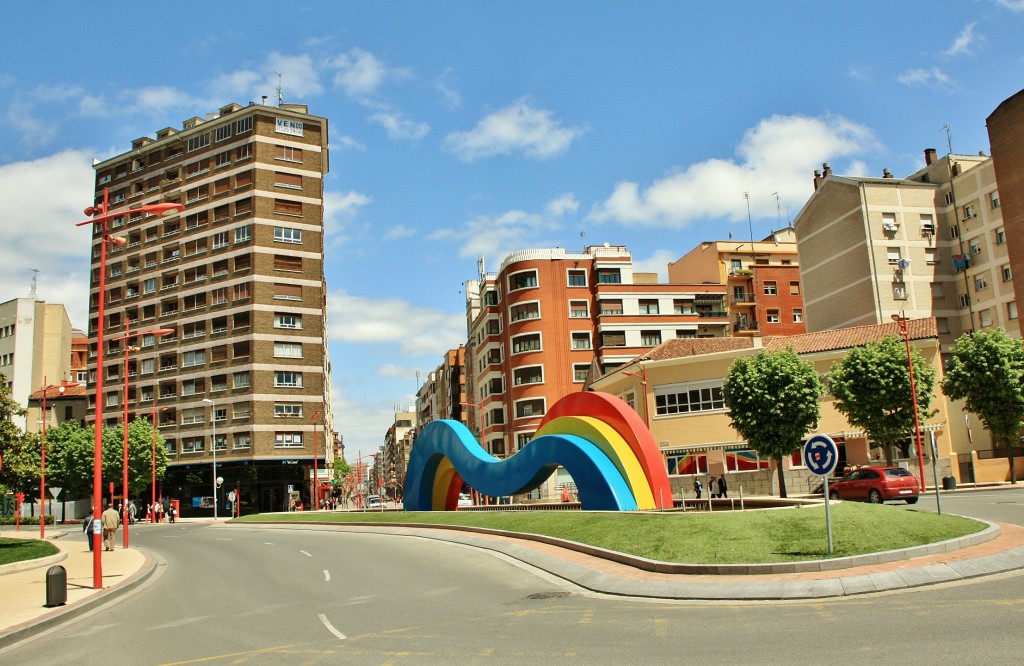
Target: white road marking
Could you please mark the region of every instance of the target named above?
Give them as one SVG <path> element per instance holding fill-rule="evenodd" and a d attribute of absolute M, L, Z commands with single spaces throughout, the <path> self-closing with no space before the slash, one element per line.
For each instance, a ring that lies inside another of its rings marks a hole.
<path fill-rule="evenodd" d="M 274 545 L 274 543 L 272 542 L 264 542 L 265 545 Z"/>
<path fill-rule="evenodd" d="M 325 576 L 325 582 L 331 581 L 330 580 L 330 575 L 329 571 L 325 569 L 323 572 Z"/>
<path fill-rule="evenodd" d="M 312 556 L 309 552 L 302 550 L 300 552 L 308 557 L 312 557 Z"/>
<path fill-rule="evenodd" d="M 324 614 L 317 615 L 324 625 L 326 629 L 334 635 L 341 640 L 345 640 L 347 637 L 333 626 Z"/>

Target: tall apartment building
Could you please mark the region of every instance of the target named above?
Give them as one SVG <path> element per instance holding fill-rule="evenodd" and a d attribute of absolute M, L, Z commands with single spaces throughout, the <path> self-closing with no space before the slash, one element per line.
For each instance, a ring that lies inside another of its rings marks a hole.
<path fill-rule="evenodd" d="M 31 395 L 46 385 L 57 385 L 73 379 L 72 372 L 72 326 L 63 305 L 46 303 L 31 296 L 0 303 L 0 371 L 6 379 L 13 400 L 23 407 L 27 406 Z M 14 418 L 15 424 L 28 432 L 39 432 L 39 412 Z"/>
<path fill-rule="evenodd" d="M 725 284 L 658 284 L 655 274 L 634 272 L 631 256 L 625 247 L 606 245 L 573 252 L 558 248 L 516 251 L 507 257 L 496 274 L 489 274 L 481 267 L 479 279 L 465 282 L 469 338 L 466 348 L 467 390 L 471 430 L 478 432 L 486 450 L 499 458 L 515 453 L 531 438 L 548 407 L 567 394 L 582 390 L 591 373 L 603 374 L 670 339 L 688 337 L 724 337 L 730 323 L 725 311 Z"/>
<path fill-rule="evenodd" d="M 416 427 L 421 428 L 431 421 L 439 419 L 451 419 L 466 422 L 465 347 L 461 345 L 456 349 L 450 349 L 445 352 L 442 363 L 428 374 L 426 381 L 417 388 Z"/>
<path fill-rule="evenodd" d="M 935 317 L 944 351 L 964 332 L 999 326 L 1018 337 L 1017 308 L 992 157 L 951 154 L 939 159 L 934 149 L 925 150 L 925 167 L 906 178 L 894 178 L 887 169 L 881 178 L 838 176 L 826 166 L 815 175 L 815 191 L 795 220 L 808 330 L 812 332 L 860 325 L 881 324 L 902 313 L 911 318 Z"/>
<path fill-rule="evenodd" d="M 797 335 L 805 332 L 803 305 L 795 231 L 789 227 L 772 233 L 762 240 L 753 242 L 719 241 L 704 242 L 676 261 L 668 264 L 668 278 L 670 283 L 713 283 L 727 286 L 726 312 L 731 324 L 731 335 L 736 336 Z"/>
<path fill-rule="evenodd" d="M 999 201 L 1005 228 L 1010 270 L 1013 274 L 1024 275 L 1024 90 L 1021 90 L 1001 103 L 986 120 L 995 174 L 1002 191 Z M 1016 295 L 1015 308 L 1024 310 L 1024 290 Z"/>
<path fill-rule="evenodd" d="M 130 418 L 155 416 L 171 459 L 162 494 L 179 499 L 185 512 L 211 494 L 214 456 L 225 488 L 240 488 L 244 509 L 277 510 L 287 508 L 287 485 L 308 493 L 314 450 L 323 468 L 333 449 L 328 434 L 333 432 L 327 335 L 323 229 L 323 176 L 328 170 L 328 122 L 308 113 L 305 105 L 229 105 L 208 117 L 186 119 L 181 130 L 167 128 L 132 142 L 130 151 L 96 164 L 96 200 L 109 188 L 111 213 L 124 212 L 109 224 L 110 234 L 126 238 L 126 245 L 108 247 L 102 419 L 106 427 L 121 423 L 126 343 L 112 340 L 137 331 L 127 369 Z M 95 381 L 100 236 L 94 228 L 89 332 L 91 384 Z M 185 205 L 184 213 L 160 217 L 133 212 L 134 206 L 173 201 Z M 164 328 L 174 331 L 161 337 L 145 331 Z"/>
<path fill-rule="evenodd" d="M 416 413 L 412 411 L 400 411 L 395 413 L 394 421 L 385 434 L 384 444 L 375 460 L 374 469 L 377 475 L 381 480 L 389 498 L 394 499 L 401 496 L 405 481 L 406 472 L 416 430 Z"/>

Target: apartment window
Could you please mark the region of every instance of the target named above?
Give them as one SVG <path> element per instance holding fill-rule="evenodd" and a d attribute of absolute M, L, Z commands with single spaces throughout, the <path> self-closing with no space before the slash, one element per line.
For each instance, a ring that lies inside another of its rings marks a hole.
<path fill-rule="evenodd" d="M 231 151 L 225 151 L 220 153 L 215 156 L 215 168 L 222 168 L 231 165 Z"/>
<path fill-rule="evenodd" d="M 211 290 L 211 304 L 216 306 L 217 305 L 228 304 L 228 295 L 227 288 L 222 287 Z"/>
<path fill-rule="evenodd" d="M 228 232 L 223 231 L 214 234 L 212 238 L 212 249 L 215 250 L 227 247 L 229 243 Z"/>
<path fill-rule="evenodd" d="M 803 323 L 803 318 L 802 309 L 796 308 L 792 310 L 792 318 L 794 323 Z"/>
<path fill-rule="evenodd" d="M 994 191 L 989 194 L 990 200 L 990 206 L 994 209 L 1000 207 L 1000 201 L 999 196 L 997 191 Z"/>
<path fill-rule="evenodd" d="M 1001 227 L 995 230 L 995 241 L 997 245 L 1001 245 L 1006 243 L 1006 239 L 1005 232 L 1004 228 Z"/>
<path fill-rule="evenodd" d="M 253 130 L 253 116 L 249 116 L 235 121 L 235 130 L 236 134 L 244 133 Z"/>
<path fill-rule="evenodd" d="M 242 161 L 248 159 L 252 157 L 252 144 L 244 144 L 237 147 L 235 151 L 235 157 L 236 161 Z"/>
<path fill-rule="evenodd" d="M 214 182 L 213 191 L 214 196 L 220 195 L 229 192 L 230 188 L 230 178 L 223 178 Z"/>
<path fill-rule="evenodd" d="M 937 248 L 932 248 L 930 247 L 925 249 L 926 265 L 934 265 L 939 263 Z"/>
<path fill-rule="evenodd" d="M 274 356 L 278 358 L 303 358 L 301 343 L 281 342 L 274 342 Z"/>
<path fill-rule="evenodd" d="M 639 299 L 639 310 L 640 314 L 648 314 L 652 315 L 659 314 L 659 302 L 655 299 Z"/>
<path fill-rule="evenodd" d="M 1017 307 L 1015 301 L 1011 301 L 1006 304 L 1007 312 L 1007 318 L 1010 320 L 1015 320 L 1018 318 Z"/>
<path fill-rule="evenodd" d="M 987 280 L 984 275 L 980 275 L 975 277 L 974 282 L 976 292 L 981 291 L 987 288 Z"/>
<path fill-rule="evenodd" d="M 620 269 L 614 268 L 616 269 L 597 269 L 597 280 L 599 284 L 619 284 L 622 282 Z"/>
<path fill-rule="evenodd" d="M 695 314 L 695 312 L 692 300 L 685 300 L 675 299 L 673 302 L 673 306 L 674 314 L 690 315 Z"/>
<path fill-rule="evenodd" d="M 149 278 L 143 281 L 143 293 L 148 294 L 155 293 L 157 289 L 157 283 L 156 278 Z"/>
<path fill-rule="evenodd" d="M 777 285 L 777 281 L 765 281 L 763 284 L 763 291 L 766 296 L 775 296 L 778 292 Z"/>
<path fill-rule="evenodd" d="M 233 300 L 238 301 L 251 298 L 251 287 L 249 282 L 233 285 Z"/>
<path fill-rule="evenodd" d="M 539 302 L 530 302 L 528 303 L 521 303 L 514 305 L 510 308 L 510 320 L 513 322 L 531 319 L 536 319 L 540 317 Z"/>
<path fill-rule="evenodd" d="M 303 405 L 300 403 L 289 403 L 287 404 L 275 404 L 274 409 L 274 414 L 275 418 L 301 418 L 303 415 Z"/>
<path fill-rule="evenodd" d="M 943 283 L 939 282 L 934 282 L 930 284 L 931 296 L 934 299 L 944 299 L 944 288 Z"/>
<path fill-rule="evenodd" d="M 206 294 L 194 294 L 185 296 L 182 299 L 182 311 L 190 311 L 205 308 L 206 304 Z"/>
<path fill-rule="evenodd" d="M 283 255 L 274 255 L 273 262 L 273 266 L 275 270 L 301 272 L 302 270 L 302 257 Z"/>
<path fill-rule="evenodd" d="M 963 207 L 963 217 L 965 220 L 972 219 L 976 216 L 976 209 L 974 204 L 968 204 Z"/>
<path fill-rule="evenodd" d="M 251 447 L 251 436 L 247 434 L 236 434 L 234 437 L 234 443 L 233 447 L 236 449 L 247 449 Z M 235 418 L 241 418 L 238 412 L 236 410 Z M 248 419 L 248 416 L 244 417 Z"/>
<path fill-rule="evenodd" d="M 932 214 L 920 214 L 921 233 L 925 235 L 934 235 L 935 230 L 934 220 Z"/>
<path fill-rule="evenodd" d="M 586 318 L 589 316 L 588 301 L 570 301 L 569 306 L 569 314 L 570 318 Z"/>
<path fill-rule="evenodd" d="M 182 356 L 181 367 L 191 367 L 205 364 L 206 360 L 206 354 L 205 350 L 191 350 L 182 352 Z"/>
<path fill-rule="evenodd" d="M 250 374 L 247 370 L 243 372 L 237 372 L 232 375 L 233 388 L 245 388 L 249 387 L 251 382 Z"/>
<path fill-rule="evenodd" d="M 774 324 L 780 323 L 780 309 L 769 309 L 766 313 L 766 319 L 767 323 Z"/>
<path fill-rule="evenodd" d="M 956 239 L 960 237 L 960 230 L 958 225 L 955 224 L 950 226 L 948 231 L 950 239 Z"/>
<path fill-rule="evenodd" d="M 285 187 L 294 190 L 302 190 L 302 176 L 296 173 L 284 173 L 280 171 L 274 171 L 274 185 L 281 187 Z"/>
<path fill-rule="evenodd" d="M 961 308 L 969 307 L 971 303 L 970 295 L 966 294 L 959 295 L 959 303 Z"/>
<path fill-rule="evenodd" d="M 302 149 L 289 146 L 277 145 L 275 148 L 275 159 L 292 162 L 301 163 L 303 158 L 302 155 Z"/>
<path fill-rule="evenodd" d="M 293 329 L 302 329 L 302 317 L 300 314 L 280 313 L 274 315 L 274 328 Z"/>
<path fill-rule="evenodd" d="M 252 225 L 246 225 L 235 229 L 234 243 L 237 244 L 243 243 L 252 239 Z"/>
<path fill-rule="evenodd" d="M 892 286 L 892 292 L 894 300 L 906 300 L 907 296 L 906 289 L 906 282 L 894 282 Z"/>
<path fill-rule="evenodd" d="M 884 232 L 889 233 L 895 233 L 898 229 L 895 213 L 882 213 L 882 227 Z"/>
<path fill-rule="evenodd" d="M 602 315 L 619 315 L 623 314 L 623 301 L 620 299 L 606 299 L 599 301 L 600 313 Z"/>
<path fill-rule="evenodd" d="M 991 327 L 993 322 L 992 317 L 992 313 L 990 309 L 986 309 L 979 312 L 979 320 L 981 327 Z"/>
<path fill-rule="evenodd" d="M 227 139 L 232 136 L 232 124 L 230 122 L 215 129 L 215 141 L 222 141 Z"/>
<path fill-rule="evenodd" d="M 1012 274 L 1011 269 L 1009 265 L 1004 265 L 1001 270 L 1002 274 L 1002 278 L 1004 282 L 1012 281 Z"/>
<path fill-rule="evenodd" d="M 585 270 L 570 269 L 568 272 L 568 286 L 573 287 L 587 287 L 587 274 Z"/>
<path fill-rule="evenodd" d="M 148 359 L 143 359 L 141 362 L 141 368 L 140 370 L 141 374 L 151 374 L 155 372 L 155 359 L 150 358 Z"/>
<path fill-rule="evenodd" d="M 275 448 L 301 448 L 303 445 L 303 433 L 299 432 L 275 432 Z"/>
<path fill-rule="evenodd" d="M 516 418 L 527 418 L 545 415 L 545 402 L 543 398 L 538 398 L 519 401 L 515 403 L 515 408 Z"/>
<path fill-rule="evenodd" d="M 887 247 L 887 257 L 889 265 L 899 265 L 901 258 L 901 247 Z"/>
<path fill-rule="evenodd" d="M 656 346 L 662 344 L 662 336 L 661 331 L 655 330 L 645 330 L 641 332 L 641 343 L 645 346 Z"/>
<path fill-rule="evenodd" d="M 975 255 L 979 254 L 982 250 L 981 244 L 978 239 L 973 239 L 969 241 L 969 252 L 971 255 Z"/>
<path fill-rule="evenodd" d="M 514 385 L 533 384 L 543 383 L 543 366 L 537 365 L 518 368 L 513 370 Z"/>
<path fill-rule="evenodd" d="M 571 348 L 574 350 L 589 350 L 592 348 L 591 341 L 591 337 L 589 332 L 573 332 L 571 335 Z"/>
<path fill-rule="evenodd" d="M 742 260 L 738 259 L 731 259 L 730 264 L 730 273 L 735 274 L 742 270 Z"/>
<path fill-rule="evenodd" d="M 187 151 L 190 152 L 203 148 L 209 145 L 210 141 L 210 133 L 206 132 L 195 136 L 188 139 L 187 146 Z"/>
<path fill-rule="evenodd" d="M 573 364 L 573 383 L 580 383 L 586 381 L 589 371 L 589 364 Z"/>
<path fill-rule="evenodd" d="M 289 201 L 286 199 L 274 199 L 274 212 L 278 215 L 293 215 L 298 217 L 302 217 L 302 201 Z"/>
<path fill-rule="evenodd" d="M 278 242 L 301 244 L 302 242 L 302 230 L 286 227 L 274 227 L 274 240 Z"/>
<path fill-rule="evenodd" d="M 510 291 L 528 288 L 534 288 L 538 286 L 537 274 L 536 271 L 526 271 L 511 275 L 508 279 L 508 287 Z"/>
<path fill-rule="evenodd" d="M 626 346 L 626 337 L 624 331 L 608 331 L 602 333 L 602 347 L 622 347 Z"/>
<path fill-rule="evenodd" d="M 303 386 L 302 379 L 302 373 L 293 371 L 277 371 L 275 374 L 274 386 L 279 387 L 300 388 Z"/>
<path fill-rule="evenodd" d="M 800 295 L 801 291 L 800 283 L 797 281 L 790 281 L 790 295 Z"/>
<path fill-rule="evenodd" d="M 720 380 L 716 382 L 700 382 L 680 384 L 656 388 L 655 393 L 655 406 L 657 415 L 670 415 L 704 411 L 725 410 L 725 404 L 722 395 L 722 384 Z"/>
<path fill-rule="evenodd" d="M 937 332 L 940 334 L 947 334 L 950 332 L 947 318 L 943 317 L 937 317 L 936 320 Z"/>
<path fill-rule="evenodd" d="M 541 337 L 539 333 L 533 333 L 524 335 L 518 336 L 512 338 L 512 349 L 513 353 L 520 353 L 541 350 Z"/>

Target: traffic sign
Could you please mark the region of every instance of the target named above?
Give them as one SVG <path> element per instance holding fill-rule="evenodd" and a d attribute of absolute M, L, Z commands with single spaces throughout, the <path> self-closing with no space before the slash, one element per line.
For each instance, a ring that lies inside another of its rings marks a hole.
<path fill-rule="evenodd" d="M 826 476 L 832 473 L 836 467 L 838 460 L 838 450 L 834 441 L 826 435 L 814 435 L 807 440 L 803 448 L 803 457 L 805 466 L 815 475 Z"/>

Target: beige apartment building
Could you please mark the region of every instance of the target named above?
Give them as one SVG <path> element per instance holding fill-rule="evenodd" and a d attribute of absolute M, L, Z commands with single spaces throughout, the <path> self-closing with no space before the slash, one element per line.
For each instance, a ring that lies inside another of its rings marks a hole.
<path fill-rule="evenodd" d="M 795 220 L 808 332 L 851 326 L 884 323 L 901 313 L 910 318 L 935 317 L 944 351 L 964 332 L 1002 326 L 1011 336 L 1019 336 L 1018 316 L 992 159 L 983 155 L 949 155 L 940 159 L 932 149 L 925 151 L 925 167 L 906 178 L 894 178 L 888 171 L 880 178 L 839 176 L 827 167 L 815 175 L 815 191 Z"/>
<path fill-rule="evenodd" d="M 124 246 L 108 245 L 102 410 L 104 426 L 121 423 L 126 380 L 130 417 L 156 418 L 171 461 L 161 493 L 180 501 L 184 516 L 211 505 L 213 463 L 226 488 L 241 490 L 243 510 L 285 510 L 290 486 L 308 497 L 314 454 L 324 468 L 333 452 L 323 235 L 323 176 L 328 170 L 328 120 L 309 114 L 305 105 L 285 104 L 278 106 L 229 104 L 210 116 L 187 119 L 181 129 L 167 128 L 132 142 L 130 151 L 95 164 L 97 203 L 109 188 L 111 212 L 124 212 L 109 224 L 110 234 L 126 239 Z M 95 381 L 100 234 L 94 228 L 89 331 L 90 385 Z M 132 212 L 136 206 L 161 202 L 183 203 L 185 212 L 159 217 Z M 124 368 L 127 343 L 134 347 Z M 154 335 L 155 329 L 171 329 L 169 335 Z"/>

